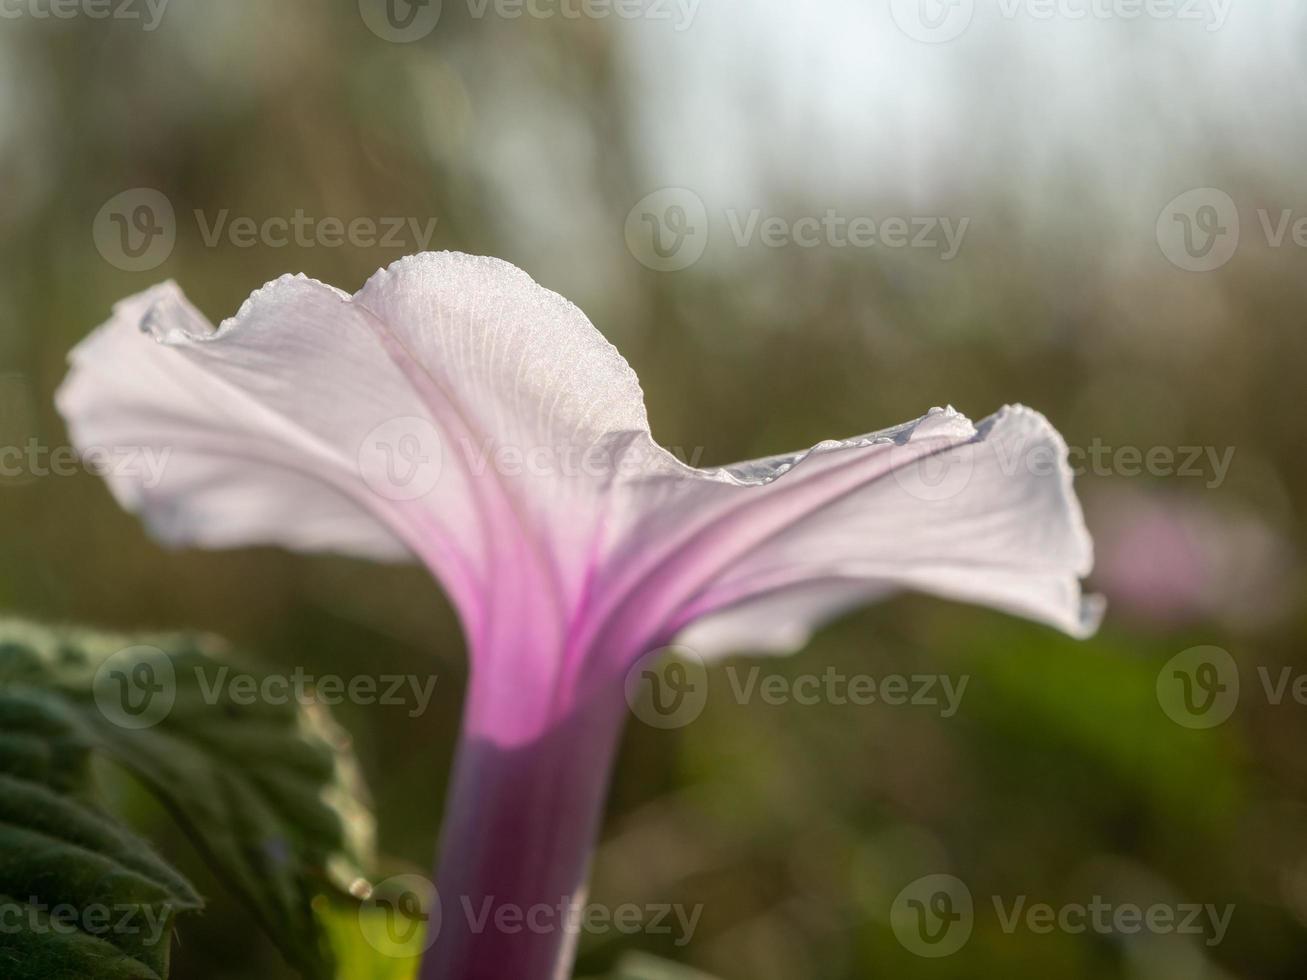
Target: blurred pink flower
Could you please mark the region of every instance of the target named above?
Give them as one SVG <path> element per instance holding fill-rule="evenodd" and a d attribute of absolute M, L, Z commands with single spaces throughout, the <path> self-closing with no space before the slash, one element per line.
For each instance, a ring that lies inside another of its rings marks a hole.
<path fill-rule="evenodd" d="M 170 450 L 166 472 L 153 486 L 128 471 L 106 476 L 117 499 L 167 544 L 230 547 L 272 543 L 303 551 L 337 551 L 379 559 L 419 558 L 443 584 L 459 611 L 470 651 L 470 690 L 442 838 L 437 884 L 447 912 L 423 977 L 540 980 L 566 975 L 574 952 L 572 931 L 480 928 L 464 910 L 557 906 L 582 892 L 625 710 L 625 675 L 646 654 L 679 639 L 705 656 L 743 649 L 789 650 L 802 644 L 813 627 L 853 606 L 902 587 L 995 606 L 1083 636 L 1095 627 L 1096 607 L 1082 599 L 1079 581 L 1091 568 L 1091 550 L 1060 438 L 1039 413 L 1006 407 L 977 426 L 955 411 L 938 409 L 899 427 L 790 454 L 713 469 L 688 468 L 652 440 L 636 375 L 578 309 L 503 261 L 445 253 L 411 256 L 380 272 L 353 296 L 304 277 L 283 277 L 253 294 L 235 317 L 214 329 L 170 282 L 118 304 L 110 321 L 76 349 L 58 403 L 77 444 Z M 1057 463 L 1038 471 L 1011 461 L 1040 449 Z"/>
<path fill-rule="evenodd" d="M 1092 509 L 1097 533 L 1099 558 L 1093 579 L 1118 611 L 1168 627 L 1211 618 L 1241 628 L 1260 625 L 1282 616 L 1292 600 L 1293 559 L 1281 536 L 1254 512 L 1230 505 L 1218 506 L 1192 496 L 1163 491 L 1118 490 L 1094 496 Z"/>

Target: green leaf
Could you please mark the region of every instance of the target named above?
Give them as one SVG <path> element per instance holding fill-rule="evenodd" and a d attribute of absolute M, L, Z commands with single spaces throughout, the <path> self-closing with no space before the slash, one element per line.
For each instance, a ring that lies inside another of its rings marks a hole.
<path fill-rule="evenodd" d="M 342 980 L 415 980 L 421 957 L 412 955 L 389 955 L 376 947 L 376 937 L 384 934 L 384 911 L 372 905 L 349 906 L 320 895 L 314 904 L 314 910 L 335 952 L 338 975 Z M 424 924 L 408 921 L 417 929 L 424 928 Z"/>
<path fill-rule="evenodd" d="M 373 825 L 347 738 L 319 705 L 240 698 L 226 682 L 238 673 L 262 681 L 263 673 L 235 665 L 216 640 L 186 634 L 132 639 L 74 631 L 49 631 L 18 623 L 0 623 L 0 771 L 57 792 L 75 792 L 87 786 L 88 754 L 94 749 L 131 770 L 170 811 L 218 875 L 249 905 L 255 917 L 294 966 L 310 978 L 335 978 L 333 953 L 311 908 L 316 895 L 357 891 L 372 860 Z"/>
<path fill-rule="evenodd" d="M 0 975 L 58 980 L 77 978 L 160 978 L 167 975 L 172 930 L 177 913 L 200 908 L 201 901 L 188 882 L 113 818 L 73 794 L 84 794 L 89 784 L 89 744 L 77 734 L 77 722 L 57 700 L 40 695 L 26 699 L 6 685 L 0 697 Z"/>

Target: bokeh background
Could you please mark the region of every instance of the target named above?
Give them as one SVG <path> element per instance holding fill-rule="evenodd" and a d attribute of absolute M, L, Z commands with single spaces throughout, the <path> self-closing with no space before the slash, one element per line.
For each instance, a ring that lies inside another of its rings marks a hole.
<path fill-rule="evenodd" d="M 265 280 L 297 270 L 348 289 L 418 245 L 411 230 L 397 246 L 205 242 L 219 216 L 437 219 L 430 246 L 503 256 L 577 303 L 630 360 L 643 383 L 656 436 L 707 466 L 897 424 L 948 402 L 978 419 L 1009 401 L 1040 407 L 1090 463 L 1078 483 L 1099 552 L 1093 586 L 1111 602 L 1102 633 L 1084 644 L 994 613 L 907 595 L 857 613 L 822 631 L 799 657 L 762 664 L 777 674 L 941 674 L 970 680 L 956 716 L 928 706 L 737 704 L 719 666 L 703 716 L 675 732 L 633 724 L 625 741 L 595 875 L 594 900 L 704 904 L 691 945 L 656 936 L 587 937 L 579 971 L 602 974 L 627 950 L 644 950 L 728 980 L 1002 977 L 1185 980 L 1300 978 L 1307 968 L 1307 705 L 1269 697 L 1261 680 L 1307 672 L 1307 609 L 1303 602 L 1307 254 L 1292 222 L 1307 216 L 1307 11 L 1291 0 L 1162 5 L 1072 3 L 707 0 L 685 7 L 644 4 L 640 17 L 562 16 L 578 4 L 545 0 L 516 18 L 510 6 L 445 0 L 435 27 L 407 44 L 384 35 L 371 0 L 170 0 L 158 18 L 43 17 L 43 0 L 21 0 L 0 18 L 0 446 L 60 448 L 68 439 L 51 401 L 69 349 L 122 297 L 170 276 L 216 321 Z M 271 552 L 167 553 L 90 477 L 21 472 L 0 479 L 0 609 L 28 616 L 133 630 L 192 626 L 220 632 L 264 662 L 314 671 L 439 674 L 435 701 L 419 718 L 389 706 L 339 708 L 364 762 L 390 867 L 425 870 L 434 849 L 465 672 L 461 639 L 447 601 L 422 571 Z M 991 900 L 1084 904 L 1097 895 L 1113 902 L 1235 905 L 1225 937 L 1006 932 Z M 182 926 L 178 977 L 288 977 L 271 946 L 160 823 L 156 835 L 212 897 L 209 913 Z M 835 216 L 966 221 L 961 250 L 739 240 L 749 216 L 795 218 Z M 976 898 L 974 935 L 954 956 L 924 959 L 897 940 L 889 910 L 903 886 L 926 874 L 954 874 Z M 1169 660 L 1198 645 L 1229 651 L 1243 684 L 1231 718 L 1210 730 L 1187 725 L 1157 692 Z M 95 230 L 108 201 L 139 187 L 160 192 L 175 210 L 175 245 L 147 271 L 132 271 Z M 698 259 L 662 272 L 638 202 L 667 187 L 651 211 Z M 1173 470 L 1135 458 L 1157 448 L 1174 454 Z"/>

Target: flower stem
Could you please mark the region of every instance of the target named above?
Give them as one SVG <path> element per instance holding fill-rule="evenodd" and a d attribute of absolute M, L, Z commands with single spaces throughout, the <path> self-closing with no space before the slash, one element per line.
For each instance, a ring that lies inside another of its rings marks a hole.
<path fill-rule="evenodd" d="M 524 743 L 498 744 L 492 737 L 493 712 L 480 702 L 474 680 L 464 732 L 456 756 L 436 881 L 441 909 L 438 938 L 421 965 L 420 980 L 564 980 L 570 975 L 576 949 L 578 908 L 584 901 L 589 863 L 601 825 L 611 769 L 626 712 L 621 690 L 604 692 Z"/>

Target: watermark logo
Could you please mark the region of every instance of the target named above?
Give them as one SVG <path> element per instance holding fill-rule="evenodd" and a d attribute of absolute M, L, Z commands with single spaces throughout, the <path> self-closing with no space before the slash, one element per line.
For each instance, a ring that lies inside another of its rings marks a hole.
<path fill-rule="evenodd" d="M 439 218 L 432 217 L 422 220 L 412 217 L 379 217 L 359 216 L 348 219 L 333 216 L 315 217 L 298 208 L 290 216 L 272 216 L 259 219 L 246 215 L 233 217 L 228 209 L 223 209 L 210 216 L 197 209 L 194 215 L 203 245 L 208 248 L 216 248 L 224 244 L 240 249 L 252 248 L 258 245 L 278 249 L 294 245 L 300 248 L 380 248 L 427 251 L 435 235 Z"/>
<path fill-rule="evenodd" d="M 628 213 L 623 231 L 629 251 L 642 265 L 660 272 L 680 271 L 695 264 L 703 256 L 711 236 L 713 222 L 726 231 L 732 244 L 739 249 L 757 248 L 914 249 L 935 251 L 943 262 L 951 261 L 959 255 L 971 223 L 971 218 L 954 219 L 946 216 L 896 216 L 846 215 L 831 207 L 823 212 L 792 217 L 752 209 L 726 208 L 710 215 L 702 199 L 688 188 L 664 188 L 643 197 Z"/>
<path fill-rule="evenodd" d="M 998 0 L 999 15 L 1010 20 L 1022 16 L 1038 21 L 1135 21 L 1143 19 L 1201 25 L 1208 33 L 1220 30 L 1226 22 L 1234 0 Z"/>
<path fill-rule="evenodd" d="M 943 720 L 953 718 L 959 710 L 971 680 L 970 676 L 920 673 L 874 675 L 844 672 L 832 665 L 817 673 L 790 674 L 765 671 L 762 666 L 727 664 L 720 673 L 726 680 L 725 691 L 737 706 L 757 704 L 780 708 L 817 706 L 909 708 L 935 711 Z M 698 719 L 707 702 L 710 680 L 702 659 L 688 647 L 679 646 L 653 651 L 640 659 L 627 675 L 625 687 L 628 704 L 637 718 L 660 730 L 683 727 Z"/>
<path fill-rule="evenodd" d="M 1005 479 L 1029 476 L 1044 478 L 1056 476 L 1064 465 L 1074 477 L 1129 478 L 1147 477 L 1200 480 L 1205 489 L 1218 489 L 1225 482 L 1236 454 L 1236 446 L 1114 446 L 1095 436 L 1088 444 L 1063 447 L 1039 434 L 1033 438 L 1024 435 L 1015 441 L 965 442 L 949 448 L 923 454 L 919 443 L 897 444 L 888 450 L 892 476 L 900 488 L 913 498 L 929 503 L 951 500 L 969 488 L 978 466 L 986 476 L 995 471 Z"/>
<path fill-rule="evenodd" d="M 85 446 L 80 452 L 72 446 L 47 446 L 34 436 L 19 444 L 0 444 L 0 485 L 19 485 L 38 479 L 75 476 L 84 471 L 104 478 L 137 480 L 146 489 L 155 489 L 163 482 L 172 454 L 173 448 Z"/>
<path fill-rule="evenodd" d="M 1289 704 L 1307 707 L 1307 674 L 1285 665 L 1276 669 L 1264 664 L 1256 666 L 1257 686 L 1241 688 L 1241 672 L 1234 658 L 1224 649 L 1214 646 L 1199 646 L 1183 651 L 1164 665 L 1157 677 L 1158 701 L 1166 715 L 1178 724 L 1190 729 L 1206 729 L 1218 727 L 1230 718 L 1242 698 L 1251 690 L 1269 706 L 1278 708 Z"/>
<path fill-rule="evenodd" d="M 624 232 L 628 248 L 637 261 L 649 268 L 661 272 L 681 271 L 693 265 L 702 257 L 709 241 L 709 225 L 706 207 L 698 194 L 686 188 L 668 187 L 649 193 L 633 206 L 627 215 Z"/>
<path fill-rule="evenodd" d="M 0 935 L 76 936 L 109 937 L 142 937 L 145 947 L 153 947 L 159 943 L 175 914 L 173 907 L 167 903 L 156 904 L 119 903 L 109 904 L 95 902 L 80 906 L 69 903 L 50 904 L 37 896 L 31 896 L 24 903 L 8 899 L 0 900 Z"/>
<path fill-rule="evenodd" d="M 21 486 L 32 482 L 37 477 L 22 465 L 20 444 L 30 443 L 36 423 L 36 404 L 29 382 L 23 374 L 15 372 L 0 373 L 0 486 Z M 17 454 L 20 458 L 16 466 L 13 458 Z"/>
<path fill-rule="evenodd" d="M 381 248 L 402 251 L 427 251 L 435 237 L 439 218 L 353 216 L 349 218 L 311 215 L 300 208 L 289 214 L 265 216 L 235 215 L 226 208 L 209 213 L 197 208 L 191 213 L 203 247 L 247 249 L 259 246 L 270 248 Z M 175 247 L 179 223 L 171 201 L 157 189 L 137 188 L 114 196 L 100 211 L 93 225 L 93 236 L 99 253 L 115 267 L 132 272 L 150 271 L 165 262 Z"/>
<path fill-rule="evenodd" d="M 891 0 L 890 5 L 891 14 L 896 24 L 903 33 L 917 41 L 936 44 L 943 43 L 956 39 L 970 26 L 975 12 L 975 0 Z"/>
<path fill-rule="evenodd" d="M 372 491 L 383 498 L 394 501 L 411 501 L 425 497 L 433 491 L 439 482 L 443 468 L 443 445 L 435 425 L 425 418 L 408 416 L 389 420 L 376 427 L 365 437 L 358 450 L 358 467 L 365 482 Z"/>
<path fill-rule="evenodd" d="M 157 30 L 171 0 L 0 0 L 0 19 L 69 20 L 79 18 L 139 22 L 143 31 L 148 33 Z"/>
<path fill-rule="evenodd" d="M 1233 257 L 1240 243 L 1240 220 L 1238 208 L 1231 196 L 1217 188 L 1195 188 L 1178 196 L 1168 203 L 1159 216 L 1156 227 L 1157 242 L 1164 256 L 1175 266 L 1189 272 L 1210 272 L 1225 266 Z"/>
<path fill-rule="evenodd" d="M 701 715 L 707 703 L 708 677 L 705 663 L 694 650 L 684 646 L 672 646 L 651 651 L 639 659 L 626 675 L 625 692 L 628 705 L 635 716 L 651 727 L 664 730 L 680 728 L 690 724 Z"/>
<path fill-rule="evenodd" d="M 996 894 L 989 897 L 1000 933 L 1011 936 L 1023 931 L 1040 936 L 1061 933 L 1068 935 L 1131 936 L 1142 934 L 1201 938 L 1208 948 L 1221 944 L 1228 932 L 1236 908 L 1232 904 L 1113 901 L 1097 893 L 1087 900 L 1062 903 L 1032 902 L 1027 895 L 1005 896 Z M 968 885 L 952 875 L 934 874 L 914 880 L 898 894 L 890 909 L 890 924 L 901 946 L 924 958 L 941 958 L 957 954 L 971 939 L 978 913 Z"/>
<path fill-rule="evenodd" d="M 1219 945 L 1227 934 L 1235 909 L 1235 905 L 1155 902 L 1145 905 L 1134 902 L 1114 902 L 1095 894 L 1088 902 L 1072 902 L 1054 906 L 1046 902 L 1029 902 L 1028 896 L 1020 895 L 1008 902 L 996 894 L 991 900 L 1001 931 L 1007 935 L 1013 935 L 1023 929 L 1033 935 L 1048 935 L 1058 932 L 1069 935 L 1131 936 L 1145 933 L 1158 936 L 1172 935 L 1201 938 L 1208 948 Z"/>
<path fill-rule="evenodd" d="M 453 923 L 467 934 L 504 936 L 606 934 L 668 936 L 677 948 L 690 944 L 704 909 L 701 904 L 688 908 L 678 904 L 645 904 L 625 903 L 613 906 L 581 902 L 571 896 L 525 905 L 502 901 L 494 896 L 443 896 L 449 908 L 442 912 L 442 901 L 433 883 L 420 875 L 404 874 L 385 879 L 373 888 L 358 910 L 360 928 L 368 944 L 385 956 L 406 959 L 416 957 L 433 945 L 445 924 Z"/>
<path fill-rule="evenodd" d="M 474 903 L 468 896 L 461 896 L 459 902 L 468 930 L 474 934 L 517 935 L 521 934 L 577 936 L 583 932 L 593 935 L 607 934 L 664 936 L 673 937 L 673 945 L 679 948 L 691 943 L 703 910 L 702 904 L 687 908 L 679 904 L 653 903 L 648 904 L 624 903 L 615 906 L 580 902 L 567 895 L 553 902 L 540 902 L 528 906 L 498 901 L 494 896 L 487 896 Z"/>
<path fill-rule="evenodd" d="M 1251 241 L 1257 241 L 1269 249 L 1276 250 L 1291 247 L 1307 251 L 1307 216 L 1292 208 L 1257 208 L 1256 223 L 1242 222 L 1238 205 L 1230 195 L 1216 188 L 1199 188 L 1180 195 L 1164 208 L 1157 223 L 1157 239 L 1163 255 L 1176 267 L 1191 272 L 1212 272 L 1226 265 L 1241 247 Z"/>
<path fill-rule="evenodd" d="M 1157 699 L 1163 711 L 1174 722 L 1188 729 L 1210 729 L 1221 725 L 1231 717 L 1239 701 L 1240 693 L 1240 678 L 1237 664 L 1228 652 L 1217 646 L 1198 646 L 1186 650 L 1169 660 L 1159 672 L 1156 682 Z"/>
<path fill-rule="evenodd" d="M 777 673 L 764 674 L 761 667 L 754 665 L 744 671 L 732 663 L 724 671 L 735 704 L 743 705 L 756 701 L 775 707 L 794 705 L 802 707 L 822 705 L 837 707 L 867 707 L 878 705 L 894 708 L 907 706 L 936 709 L 940 718 L 949 719 L 957 714 L 971 679 L 969 675 L 916 674 L 908 675 L 891 673 L 878 677 L 863 673 L 847 674 L 830 665 L 821 674 L 807 673 L 792 677 Z"/>
<path fill-rule="evenodd" d="M 151 728 L 165 719 L 172 710 L 177 693 L 176 672 L 171 658 L 160 648 L 137 644 L 117 651 L 100 664 L 93 681 L 93 698 L 102 715 L 111 723 L 125 729 L 136 730 Z"/>
<path fill-rule="evenodd" d="M 1143 19 L 1200 25 L 1208 32 L 1218 31 L 1226 24 L 1233 0 L 997 0 L 985 10 L 1007 21 L 1025 19 L 1036 22 L 1135 21 Z M 924 43 L 939 44 L 954 40 L 966 31 L 974 21 L 976 12 L 975 0 L 890 0 L 891 16 L 900 30 L 913 39 Z"/>
<path fill-rule="evenodd" d="M 319 704 L 331 707 L 344 703 L 360 706 L 407 707 L 409 717 L 418 717 L 425 712 L 431 701 L 437 681 L 436 675 L 394 674 L 358 674 L 348 678 L 337 674 L 311 674 L 302 667 L 296 667 L 289 673 L 271 673 L 258 675 L 233 670 L 227 665 L 195 666 L 193 673 L 203 701 L 211 705 L 226 703 L 242 708 L 259 704 L 281 706 L 296 703 L 304 705 Z"/>
<path fill-rule="evenodd" d="M 492 472 L 506 478 L 539 480 L 560 479 L 570 480 L 587 479 L 606 482 L 647 472 L 649 467 L 660 462 L 664 453 L 669 453 L 690 468 L 697 467 L 704 447 L 667 446 L 655 450 L 618 441 L 602 441 L 588 445 L 581 445 L 567 441 L 526 445 L 500 442 L 489 436 L 476 441 L 464 435 L 455 441 L 454 450 L 463 460 L 467 472 L 478 478 Z"/>
<path fill-rule="evenodd" d="M 670 23 L 678 34 L 688 29 L 696 16 L 700 0 L 466 0 L 466 14 L 470 19 L 481 20 L 491 17 L 507 20 L 526 18 L 537 20 L 562 20 L 566 21 L 619 19 Z M 441 0 L 359 0 L 360 13 L 369 29 L 384 40 L 399 43 L 410 43 L 428 36 L 436 27 L 441 15 Z"/>
<path fill-rule="evenodd" d="M 176 242 L 177 226 L 175 212 L 169 199 L 161 192 L 152 188 L 135 188 L 116 195 L 103 205 L 93 222 L 93 237 L 96 248 L 104 259 L 116 268 L 129 272 L 151 271 L 164 263 L 171 255 Z"/>
<path fill-rule="evenodd" d="M 378 952 L 389 957 L 405 959 L 419 956 L 433 945 L 440 932 L 442 909 L 435 885 L 425 877 L 414 874 L 403 874 L 390 877 L 376 884 L 359 909 L 359 925 L 365 940 Z"/>
<path fill-rule="evenodd" d="M 433 422 L 423 417 L 404 416 L 377 425 L 360 443 L 357 454 L 358 471 L 377 495 L 393 500 L 413 500 L 431 494 L 447 472 L 457 471 L 475 482 L 493 475 L 511 481 L 587 480 L 605 483 L 646 472 L 650 465 L 660 464 L 668 453 L 685 463 L 688 474 L 697 466 L 704 448 L 634 446 L 622 440 L 602 440 L 588 444 L 569 441 L 526 443 L 502 442 L 488 434 L 476 440 L 465 434 L 452 439 L 445 439 Z M 445 465 L 446 459 L 456 459 L 463 465 L 451 469 Z"/>
<path fill-rule="evenodd" d="M 890 918 L 891 927 L 900 944 L 913 954 L 926 958 L 940 958 L 953 955 L 963 948 L 970 939 L 974 926 L 974 907 L 971 892 L 964 882 L 952 875 L 936 874 L 916 879 L 899 892 L 891 907 Z"/>
<path fill-rule="evenodd" d="M 950 262 L 959 254 L 971 222 L 969 216 L 955 220 L 946 216 L 887 216 L 879 219 L 868 215 L 845 216 L 832 207 L 820 215 L 807 215 L 792 219 L 779 215 L 764 215 L 760 208 L 741 213 L 738 209 L 727 209 L 724 216 L 735 245 L 740 248 L 752 247 L 755 243 L 770 249 L 793 247 L 808 249 L 820 247 L 867 249 L 875 247 L 890 249 L 911 248 L 938 252 L 941 261 Z"/>
<path fill-rule="evenodd" d="M 441 0 L 359 0 L 359 10 L 364 23 L 378 38 L 393 43 L 413 43 L 426 37 L 434 31 L 440 19 L 442 8 Z"/>
<path fill-rule="evenodd" d="M 362 674 L 346 677 L 336 674 L 311 674 L 300 666 L 287 673 L 252 673 L 235 670 L 230 665 L 205 663 L 192 666 L 186 677 L 188 685 L 193 682 L 203 704 L 249 707 L 259 704 L 277 707 L 293 704 L 334 706 L 345 703 L 361 706 L 406 707 L 409 717 L 419 717 L 429 707 L 438 681 L 435 675 L 395 674 Z M 129 729 L 145 729 L 162 723 L 173 711 L 178 693 L 178 676 L 175 661 L 157 647 L 137 645 L 114 652 L 98 669 L 93 684 L 94 699 L 103 716 L 113 724 Z"/>
<path fill-rule="evenodd" d="M 964 444 L 923 455 L 919 444 L 895 444 L 889 451 L 889 465 L 895 481 L 901 489 L 914 499 L 929 503 L 951 500 L 970 484 L 974 472 L 976 452 L 974 445 Z"/>

